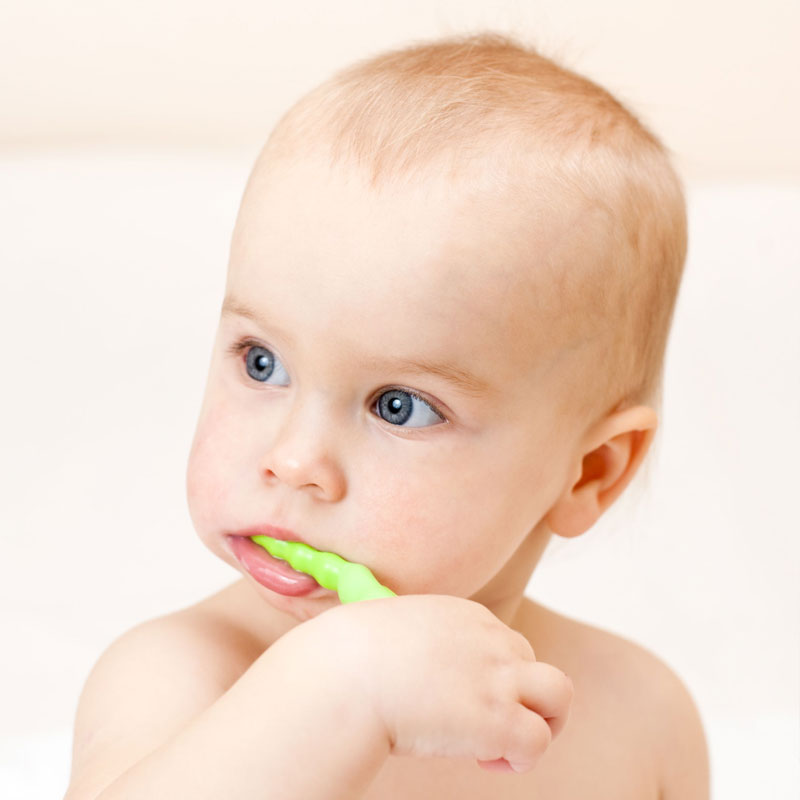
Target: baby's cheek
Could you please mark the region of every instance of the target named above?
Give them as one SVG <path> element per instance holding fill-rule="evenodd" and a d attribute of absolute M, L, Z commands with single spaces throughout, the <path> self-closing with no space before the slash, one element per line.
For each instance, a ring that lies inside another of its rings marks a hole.
<path fill-rule="evenodd" d="M 467 593 L 471 585 L 470 578 L 464 575 L 471 572 L 470 554 L 458 546 L 464 539 L 464 526 L 469 524 L 470 515 L 451 502 L 450 496 L 434 487 L 432 494 L 428 485 L 421 486 L 399 485 L 397 481 L 386 480 L 376 485 L 367 497 L 362 497 L 360 503 L 361 521 L 357 526 L 364 540 L 359 547 L 361 553 L 371 553 L 368 564 L 379 576 L 390 582 L 398 594 L 454 594 Z"/>
<path fill-rule="evenodd" d="M 229 461 L 221 445 L 224 440 L 220 427 L 214 423 L 214 415 L 206 415 L 198 424 L 187 463 L 186 482 L 187 499 L 191 516 L 197 526 L 204 527 L 212 523 L 211 517 L 216 509 L 225 508 L 227 487 L 224 465 Z"/>

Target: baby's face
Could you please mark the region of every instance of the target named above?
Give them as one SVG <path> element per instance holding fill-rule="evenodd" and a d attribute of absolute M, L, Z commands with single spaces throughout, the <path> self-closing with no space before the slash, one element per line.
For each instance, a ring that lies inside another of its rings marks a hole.
<path fill-rule="evenodd" d="M 560 234 L 552 230 L 519 246 L 520 215 L 442 182 L 376 195 L 353 173 L 335 172 L 311 159 L 303 166 L 276 166 L 251 180 L 234 233 L 225 298 L 203 404 L 188 465 L 187 485 L 190 513 L 199 535 L 213 552 L 236 568 L 270 604 L 303 620 L 338 602 L 337 596 L 321 590 L 303 597 L 285 596 L 258 584 L 234 554 L 231 535 L 261 524 L 293 530 L 303 542 L 367 566 L 397 594 L 436 593 L 476 598 L 492 580 L 510 594 L 523 592 L 530 571 L 511 558 L 564 489 L 575 433 L 561 410 L 564 372 L 570 365 L 553 340 L 553 314 L 529 269 L 551 256 Z"/>

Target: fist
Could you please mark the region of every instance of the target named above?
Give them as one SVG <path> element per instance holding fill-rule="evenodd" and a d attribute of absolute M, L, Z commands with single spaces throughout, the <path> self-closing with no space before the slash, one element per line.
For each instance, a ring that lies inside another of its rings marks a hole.
<path fill-rule="evenodd" d="M 472 757 L 485 769 L 524 772 L 533 768 L 565 724 L 573 694 L 572 682 L 560 669 L 538 661 L 527 638 L 502 623 L 484 606 L 466 599 L 442 595 L 407 595 L 344 605 L 322 615 L 338 628 L 337 636 L 357 657 L 355 686 L 361 701 L 370 705 L 389 741 L 392 754 L 422 757 Z"/>

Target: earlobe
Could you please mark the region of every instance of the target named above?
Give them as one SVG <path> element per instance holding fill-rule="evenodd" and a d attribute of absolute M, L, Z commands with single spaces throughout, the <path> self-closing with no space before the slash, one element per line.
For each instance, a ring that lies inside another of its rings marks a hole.
<path fill-rule="evenodd" d="M 591 528 L 631 481 L 650 446 L 658 423 L 655 411 L 648 406 L 638 406 L 608 415 L 584 440 L 573 477 L 562 495 L 545 517 L 545 522 L 553 533 L 565 537 L 578 536 Z"/>

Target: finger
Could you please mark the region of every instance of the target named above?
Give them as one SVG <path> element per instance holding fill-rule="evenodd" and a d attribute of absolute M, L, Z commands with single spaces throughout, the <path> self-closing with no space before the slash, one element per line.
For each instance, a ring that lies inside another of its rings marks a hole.
<path fill-rule="evenodd" d="M 513 652 L 521 658 L 527 661 L 536 661 L 535 652 L 528 638 L 521 633 L 513 629 L 509 629 L 509 638 Z"/>
<path fill-rule="evenodd" d="M 523 663 L 519 669 L 518 689 L 519 703 L 542 717 L 549 725 L 553 737 L 559 734 L 566 723 L 574 692 L 572 681 L 559 669 L 545 662 Z"/>
<path fill-rule="evenodd" d="M 503 758 L 514 772 L 525 772 L 533 768 L 544 754 L 552 740 L 552 732 L 547 722 L 539 715 L 517 704 L 511 716 L 511 723 L 507 732 L 507 738 L 503 748 Z"/>

